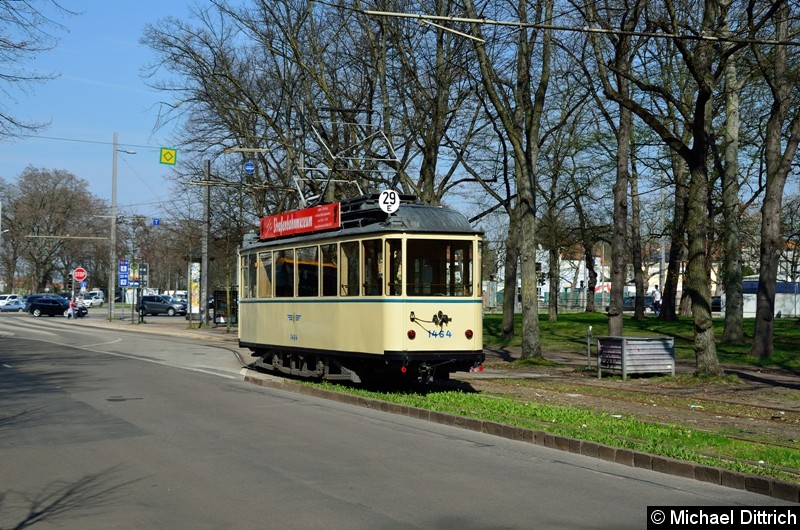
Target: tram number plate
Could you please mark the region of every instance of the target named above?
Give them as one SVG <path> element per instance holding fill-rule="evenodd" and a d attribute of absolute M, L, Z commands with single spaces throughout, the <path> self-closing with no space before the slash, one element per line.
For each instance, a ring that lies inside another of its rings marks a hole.
<path fill-rule="evenodd" d="M 428 337 L 431 338 L 438 338 L 442 339 L 447 338 L 452 338 L 452 334 L 450 330 L 446 331 L 442 330 L 440 331 L 429 331 L 428 333 Z"/>

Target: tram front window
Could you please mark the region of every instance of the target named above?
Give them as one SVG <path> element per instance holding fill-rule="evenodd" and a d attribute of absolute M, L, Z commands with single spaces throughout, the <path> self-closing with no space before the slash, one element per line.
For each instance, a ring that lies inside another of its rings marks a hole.
<path fill-rule="evenodd" d="M 406 287 L 408 296 L 471 296 L 473 291 L 473 241 L 466 241 L 409 239 L 407 243 L 406 278 L 407 283 Z"/>

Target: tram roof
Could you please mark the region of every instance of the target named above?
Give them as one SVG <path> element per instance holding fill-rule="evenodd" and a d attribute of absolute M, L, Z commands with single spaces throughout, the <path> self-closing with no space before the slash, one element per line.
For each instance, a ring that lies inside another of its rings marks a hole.
<path fill-rule="evenodd" d="M 483 232 L 473 228 L 466 217 L 461 213 L 453 209 L 421 203 L 414 195 L 401 195 L 401 203 L 397 210 L 389 215 L 380 209 L 378 201 L 379 194 L 369 194 L 340 202 L 341 225 L 337 228 L 284 237 L 261 240 L 251 235 L 249 240 L 246 235 L 243 248 L 273 243 L 282 244 L 351 236 L 356 237 L 372 234 L 397 232 L 406 233 L 480 234 Z"/>

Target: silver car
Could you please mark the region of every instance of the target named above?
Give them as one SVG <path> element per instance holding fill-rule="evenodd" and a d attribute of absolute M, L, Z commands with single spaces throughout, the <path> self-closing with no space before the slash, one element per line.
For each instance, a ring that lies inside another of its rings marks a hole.
<path fill-rule="evenodd" d="M 101 307 L 104 303 L 103 299 L 95 294 L 89 294 L 82 299 L 83 304 L 87 307 Z"/>

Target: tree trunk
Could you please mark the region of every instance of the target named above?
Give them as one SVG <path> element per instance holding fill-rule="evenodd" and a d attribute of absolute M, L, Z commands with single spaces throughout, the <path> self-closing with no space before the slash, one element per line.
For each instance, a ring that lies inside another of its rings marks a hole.
<path fill-rule="evenodd" d="M 595 268 L 594 250 L 594 246 L 590 244 L 588 245 L 585 244 L 584 249 L 586 268 L 588 275 L 588 279 L 586 287 L 586 312 L 590 313 L 595 311 L 595 288 L 597 284 L 597 272 Z"/>
<path fill-rule="evenodd" d="M 685 290 L 691 298 L 695 337 L 694 343 L 696 358 L 696 375 L 715 376 L 723 373 L 717 358 L 710 307 L 710 281 L 706 267 L 707 225 L 709 221 L 707 208 L 708 192 L 708 181 L 705 172 L 705 149 L 701 148 L 696 161 L 690 168 L 689 207 L 687 219 L 688 251 L 687 273 L 685 279 Z"/>
<path fill-rule="evenodd" d="M 506 249 L 504 283 L 503 313 L 502 320 L 502 336 L 504 341 L 510 341 L 514 336 L 514 322 L 517 293 L 517 286 L 519 255 L 518 240 L 519 242 L 517 215 L 518 209 L 513 208 L 509 217 L 509 226 L 506 244 Z"/>
<path fill-rule="evenodd" d="M 726 295 L 724 329 L 722 341 L 729 344 L 744 344 L 743 325 L 743 311 L 741 249 L 739 222 L 739 190 L 738 172 L 739 107 L 740 103 L 739 92 L 741 85 L 737 79 L 737 69 L 734 61 L 729 61 L 726 68 L 724 92 L 726 107 L 726 120 L 724 134 L 725 167 L 722 173 L 722 194 L 723 236 L 724 256 L 722 266 L 722 281 Z"/>
<path fill-rule="evenodd" d="M 612 255 L 612 261 L 610 274 L 611 286 L 611 299 L 608 314 L 608 335 L 613 336 L 621 336 L 623 332 L 623 293 L 625 281 L 626 257 L 626 245 L 628 210 L 628 200 L 629 168 L 630 158 L 629 154 L 632 124 L 632 112 L 620 104 L 620 120 L 617 141 L 618 149 L 617 158 L 616 181 L 613 189 L 614 201 L 612 239 L 611 245 Z M 621 93 L 628 94 L 628 81 L 620 76 L 619 80 Z"/>
<path fill-rule="evenodd" d="M 558 247 L 551 247 L 548 253 L 548 258 L 549 272 L 548 276 L 550 293 L 555 293 L 555 298 L 551 297 L 550 303 L 548 305 L 548 322 L 558 322 L 558 310 L 560 277 L 559 270 L 560 272 L 559 251 Z"/>
<path fill-rule="evenodd" d="M 673 222 L 670 229 L 670 246 L 668 255 L 666 279 L 662 288 L 662 308 L 658 318 L 664 320 L 673 321 L 677 319 L 678 310 L 677 288 L 681 279 L 681 264 L 685 256 L 686 245 L 685 241 L 686 219 L 688 191 L 686 165 L 684 160 L 671 152 L 670 157 L 672 164 L 672 171 L 675 181 L 675 200 L 673 214 Z"/>
<path fill-rule="evenodd" d="M 635 163 L 631 164 L 632 169 L 630 182 L 631 196 L 631 261 L 633 272 L 636 297 L 635 299 L 634 316 L 635 320 L 643 320 L 645 311 L 643 294 L 646 294 L 646 287 L 643 270 L 642 247 L 641 239 L 640 204 L 637 173 Z"/>

